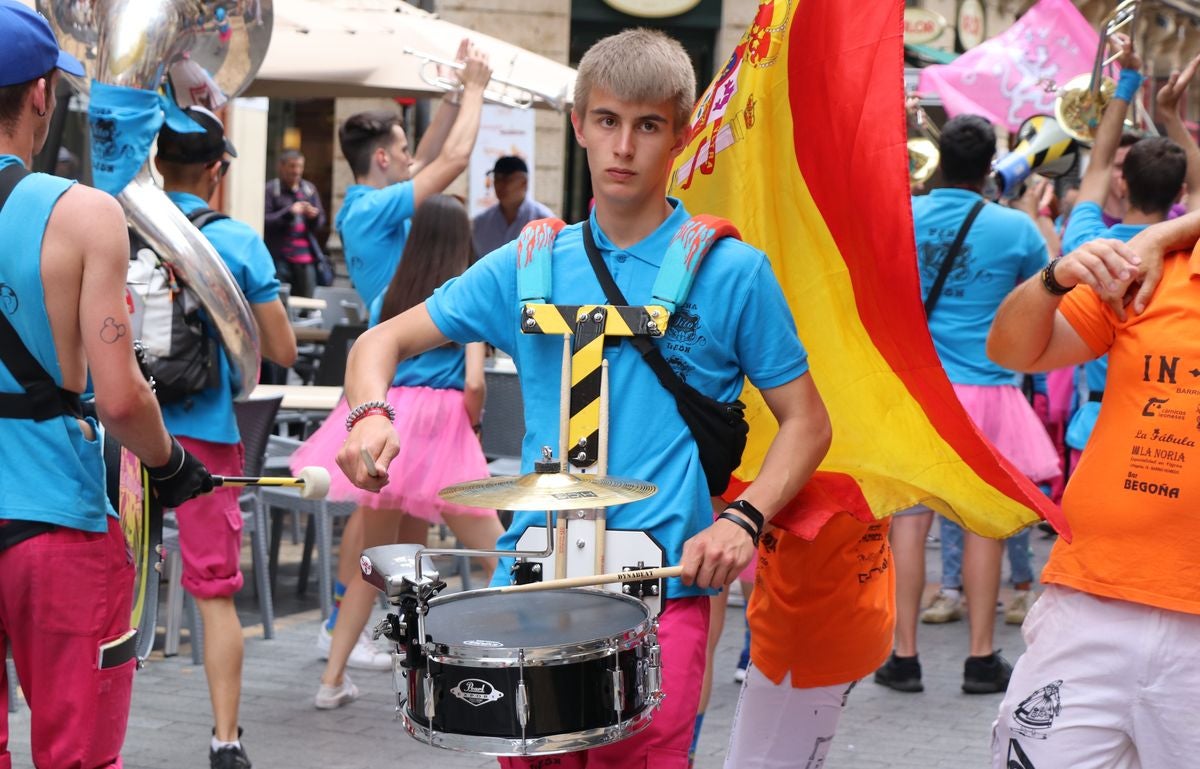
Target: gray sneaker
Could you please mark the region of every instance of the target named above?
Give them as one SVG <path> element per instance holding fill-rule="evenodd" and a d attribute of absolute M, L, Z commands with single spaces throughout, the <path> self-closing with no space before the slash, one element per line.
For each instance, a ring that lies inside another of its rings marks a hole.
<path fill-rule="evenodd" d="M 961 620 L 963 616 L 963 604 L 961 594 L 951 595 L 939 590 L 930 606 L 921 613 L 920 618 L 923 623 L 930 624 L 942 624 Z"/>

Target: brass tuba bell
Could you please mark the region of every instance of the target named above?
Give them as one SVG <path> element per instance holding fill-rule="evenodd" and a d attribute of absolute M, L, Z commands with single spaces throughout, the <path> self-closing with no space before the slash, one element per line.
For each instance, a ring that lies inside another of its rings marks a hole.
<path fill-rule="evenodd" d="M 940 160 L 940 132 L 930 119 L 919 103 L 915 106 L 914 119 L 917 130 L 921 135 L 907 139 L 910 183 L 916 185 L 925 183 L 935 174 Z"/>
<path fill-rule="evenodd" d="M 1139 0 L 1124 0 L 1105 17 L 1100 26 L 1100 37 L 1092 71 L 1073 78 L 1060 88 L 1055 104 L 1055 117 L 1062 128 L 1072 139 L 1087 144 L 1091 143 L 1101 120 L 1104 110 L 1115 94 L 1116 84 L 1112 78 L 1104 75 L 1103 70 L 1117 58 L 1119 53 L 1105 58 L 1108 42 L 1112 35 L 1133 22 L 1138 12 Z"/>

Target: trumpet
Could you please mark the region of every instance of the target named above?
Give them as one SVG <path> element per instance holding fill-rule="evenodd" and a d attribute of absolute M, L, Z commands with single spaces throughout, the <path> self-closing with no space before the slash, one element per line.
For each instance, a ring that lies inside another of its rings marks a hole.
<path fill-rule="evenodd" d="M 1124 0 L 1101 22 L 1099 43 L 1091 72 L 1082 74 L 1070 80 L 1060 89 L 1055 104 L 1055 115 L 1063 130 L 1074 139 L 1085 144 L 1092 142 L 1105 108 L 1115 93 L 1116 85 L 1112 78 L 1104 75 L 1103 70 L 1119 57 L 1119 53 L 1105 57 L 1108 41 L 1116 32 L 1135 21 L 1139 8 L 1139 0 Z"/>
<path fill-rule="evenodd" d="M 493 75 L 484 94 L 485 101 L 519 109 L 528 109 L 534 106 L 537 101 L 541 101 L 557 111 L 561 112 L 565 109 L 566 101 L 565 85 L 563 91 L 555 96 L 530 87 L 508 81 Z M 437 67 L 447 67 L 461 72 L 465 68 L 465 64 L 440 58 L 431 54 L 405 47 L 402 52 L 421 59 L 420 77 L 426 84 L 447 92 L 457 91 L 461 86 L 457 80 L 445 77 L 437 72 Z M 433 66 L 433 74 L 429 73 Z"/>

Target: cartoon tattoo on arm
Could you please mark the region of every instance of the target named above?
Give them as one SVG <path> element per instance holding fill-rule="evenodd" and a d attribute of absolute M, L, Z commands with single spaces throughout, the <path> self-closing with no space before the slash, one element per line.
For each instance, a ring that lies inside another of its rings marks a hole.
<path fill-rule="evenodd" d="M 100 331 L 100 337 L 102 341 L 108 344 L 113 344 L 122 338 L 127 334 L 127 330 L 126 325 L 118 322 L 112 317 L 105 318 L 104 324 Z"/>

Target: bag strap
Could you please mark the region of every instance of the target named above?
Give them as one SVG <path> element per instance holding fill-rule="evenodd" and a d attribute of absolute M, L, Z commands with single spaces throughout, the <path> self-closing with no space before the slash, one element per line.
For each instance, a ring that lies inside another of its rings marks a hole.
<path fill-rule="evenodd" d="M 4 312 L 0 310 L 0 358 L 25 392 L 21 393 L 0 393 L 0 418 L 19 419 L 32 419 L 40 422 L 66 414 L 77 416 L 82 414 L 79 395 L 58 386 L 26 346 Z M 17 184 L 30 173 L 20 164 L 13 164 L 0 171 L 0 210 L 4 206 Z"/>
<path fill-rule="evenodd" d="M 188 219 L 196 228 L 201 230 L 208 224 L 217 221 L 231 218 L 226 214 L 219 212 L 207 207 L 201 207 L 186 215 Z"/>
<path fill-rule="evenodd" d="M 974 204 L 960 228 L 941 266 L 935 281 L 924 303 L 925 315 L 929 317 L 939 300 L 949 273 L 963 245 L 966 236 L 979 212 L 984 208 L 987 202 L 981 199 Z"/>
<path fill-rule="evenodd" d="M 685 385 L 663 357 L 660 350 L 647 337 L 635 335 L 627 338 L 650 367 L 664 388 L 678 399 Z M 609 303 L 618 306 L 627 306 L 628 302 L 614 280 L 595 243 L 589 222 L 585 219 L 582 231 L 585 251 Z"/>

